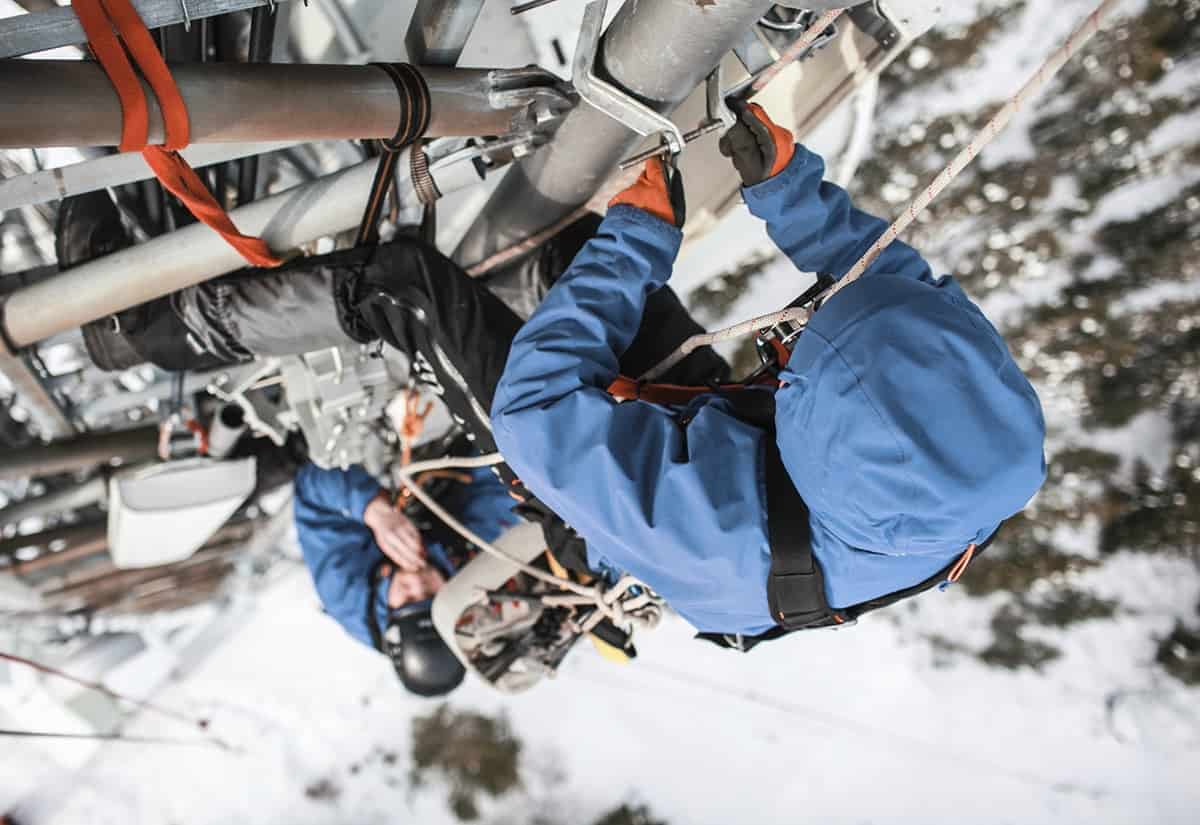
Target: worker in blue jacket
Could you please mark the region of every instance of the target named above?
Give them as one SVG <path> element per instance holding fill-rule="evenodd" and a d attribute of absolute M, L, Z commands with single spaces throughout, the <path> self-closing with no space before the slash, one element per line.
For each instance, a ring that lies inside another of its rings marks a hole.
<path fill-rule="evenodd" d="M 637 183 L 615 198 L 599 227 L 581 221 L 515 267 L 546 260 L 553 286 L 525 324 L 496 295 L 434 248 L 412 237 L 313 257 L 239 277 L 256 288 L 219 293 L 223 312 L 265 319 L 254 333 L 276 354 L 312 348 L 311 329 L 293 324 L 294 313 L 259 312 L 298 283 L 311 285 L 296 301 L 343 337 L 366 344 L 381 341 L 411 356 L 414 375 L 439 394 L 482 454 L 499 449 L 523 486 L 506 476 L 512 492 L 532 491 L 552 549 L 572 551 L 579 568 L 634 574 L 711 639 L 762 640 L 784 631 L 852 618 L 864 608 L 957 576 L 966 562 L 1036 492 L 1044 479 L 1044 423 L 1038 399 L 997 332 L 951 277 L 936 278 L 922 256 L 903 242 L 892 242 L 859 279 L 821 304 L 779 371 L 777 387 L 753 392 L 770 402 L 770 416 L 747 416 L 742 395 L 710 391 L 681 406 L 616 400 L 605 391 L 618 374 L 637 377 L 699 329 L 667 284 L 680 243 L 684 215 L 681 180 L 653 160 Z M 720 143 L 742 177 L 744 201 L 799 270 L 841 277 L 887 228 L 883 221 L 854 208 L 844 190 L 823 180 L 824 162 L 751 104 Z M 714 385 L 727 380 L 729 367 L 709 348 L 700 348 L 663 376 L 669 384 Z M 218 350 L 259 351 L 236 324 L 217 324 L 204 313 L 185 313 L 176 320 L 195 341 L 223 341 Z M 367 611 L 363 610 L 335 608 L 349 623 Z"/>
<path fill-rule="evenodd" d="M 466 560 L 466 548 L 436 522 L 418 526 L 393 504 L 392 496 L 362 468 L 322 469 L 311 463 L 302 467 L 295 478 L 294 514 L 301 549 L 325 611 L 355 639 L 388 655 L 407 690 L 421 696 L 442 695 L 454 689 L 464 679 L 464 668 L 434 630 L 430 616 L 431 599 Z M 470 483 L 449 482 L 440 502 L 461 521 L 489 542 L 518 519 L 512 512 L 513 502 L 493 474 L 483 469 L 471 474 Z"/>
<path fill-rule="evenodd" d="M 663 163 L 651 160 L 638 183 L 612 201 L 604 222 L 514 338 L 491 410 L 495 441 L 520 480 L 585 539 L 590 565 L 627 571 L 650 585 L 701 632 L 755 636 L 776 630 L 785 616 L 770 608 L 767 584 L 772 568 L 768 499 L 789 481 L 808 510 L 807 528 L 825 599 L 832 609 L 849 608 L 912 587 L 963 559 L 1031 498 L 1044 480 L 1044 422 L 1038 398 L 995 329 L 951 277 L 936 278 L 920 253 L 894 241 L 860 278 L 819 307 L 779 375 L 772 427 L 747 423 L 728 398 L 712 392 L 679 409 L 638 400 L 619 403 L 606 391 L 637 328 L 647 299 L 668 281 L 681 241 L 682 212 L 678 176 L 670 181 Z M 886 229 L 885 222 L 855 208 L 844 190 L 823 180 L 824 162 L 751 104 L 720 143 L 742 176 L 744 202 L 799 271 L 842 276 Z M 767 458 L 777 450 L 787 476 L 771 478 Z"/>

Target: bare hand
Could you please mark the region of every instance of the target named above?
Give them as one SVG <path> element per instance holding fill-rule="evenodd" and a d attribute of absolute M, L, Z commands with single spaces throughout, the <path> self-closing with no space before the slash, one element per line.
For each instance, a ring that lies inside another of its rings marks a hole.
<path fill-rule="evenodd" d="M 369 502 L 364 512 L 364 522 L 372 532 L 379 547 L 400 569 L 407 571 L 418 571 L 426 566 L 423 540 L 418 530 L 407 517 L 393 506 L 389 496 L 384 490 Z"/>

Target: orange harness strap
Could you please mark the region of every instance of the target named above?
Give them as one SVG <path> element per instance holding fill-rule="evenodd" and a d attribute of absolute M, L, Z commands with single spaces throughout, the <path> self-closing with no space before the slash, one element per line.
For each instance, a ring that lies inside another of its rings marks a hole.
<path fill-rule="evenodd" d="M 627 376 L 620 375 L 606 388 L 609 394 L 618 400 L 643 400 L 651 403 L 674 406 L 685 405 L 701 395 L 712 394 L 728 394 L 743 391 L 754 385 L 740 384 L 725 384 L 713 386 L 691 386 L 670 384 L 641 382 Z M 769 379 L 761 383 L 768 385 L 775 382 Z"/>
<path fill-rule="evenodd" d="M 262 267 L 275 267 L 282 263 L 262 239 L 241 234 L 228 215 L 187 162 L 178 153 L 190 140 L 189 118 L 182 95 L 143 21 L 128 0 L 72 0 L 72 6 L 83 27 L 92 51 L 111 82 L 121 103 L 123 123 L 120 151 L 141 151 L 147 163 L 165 188 L 181 201 L 196 218 L 216 231 L 251 264 Z M 130 54 L 158 99 L 164 122 L 165 137 L 164 146 L 148 146 L 149 110 L 142 85 L 129 60 Z M 113 27 L 121 36 L 119 41 Z"/>

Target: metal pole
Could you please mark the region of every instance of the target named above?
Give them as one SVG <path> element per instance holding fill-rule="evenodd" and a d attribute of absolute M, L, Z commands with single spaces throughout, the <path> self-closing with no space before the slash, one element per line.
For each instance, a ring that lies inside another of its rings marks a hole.
<path fill-rule="evenodd" d="M 20 358 L 5 351 L 4 345 L 0 341 L 0 371 L 11 383 L 23 402 L 33 414 L 33 421 L 40 436 L 51 438 L 61 438 L 74 433 L 75 429 L 48 391 L 28 367 Z"/>
<path fill-rule="evenodd" d="M 251 12 L 251 17 L 247 55 L 247 62 L 253 63 L 270 62 L 277 19 L 273 9 L 258 7 Z M 254 200 L 257 193 L 258 172 L 259 160 L 256 154 L 243 159 L 238 165 L 237 198 L 238 205 L 244 205 Z"/>
<path fill-rule="evenodd" d="M 325 15 L 335 32 L 335 36 L 345 55 L 344 62 L 355 64 L 368 62 L 371 57 L 371 51 L 364 41 L 357 28 L 341 4 L 340 0 L 317 0 L 317 8 Z"/>
<path fill-rule="evenodd" d="M 188 107 L 192 143 L 331 140 L 393 137 L 403 108 L 392 79 L 377 67 L 336 65 L 187 63 L 172 65 L 172 71 Z M 0 148 L 115 145 L 120 141 L 122 114 L 118 98 L 103 70 L 93 61 L 0 61 Z M 450 69 L 429 67 L 421 70 L 430 91 L 432 112 L 427 133 L 428 137 L 500 135 L 530 127 L 527 98 L 508 95 L 493 108 L 496 78 L 504 73 L 485 69 Z M 150 111 L 149 143 L 164 141 L 162 117 L 153 94 L 147 94 Z"/>
<path fill-rule="evenodd" d="M 131 152 L 107 156 L 0 180 L 0 211 L 52 201 L 88 192 L 154 178 L 154 175 L 139 152 Z M 257 143 L 209 144 L 188 147 L 182 153 L 183 157 L 196 168 L 285 149 L 299 144 L 292 141 Z"/>
<path fill-rule="evenodd" d="M 455 66 L 483 6 L 483 0 L 417 0 L 405 40 L 408 61 L 418 65 Z"/>
<path fill-rule="evenodd" d="M 60 47 L 86 43 L 87 39 L 76 15 L 70 7 L 63 7 L 0 19 L 0 58 L 10 58 Z M 150 30 L 184 21 L 184 2 L 191 21 L 221 14 L 254 8 L 285 0 L 133 0 L 133 4 Z"/>
<path fill-rule="evenodd" d="M 122 431 L 87 435 L 45 445 L 38 445 L 0 452 L 0 480 L 10 480 L 75 471 L 119 460 L 122 464 L 157 459 L 158 427 L 152 426 Z M 3 514 L 12 508 L 0 509 L 0 519 L 6 518 Z"/>
<path fill-rule="evenodd" d="M 194 224 L 149 241 L 88 262 L 11 294 L 4 305 L 3 319 L 9 339 L 17 346 L 25 346 L 50 336 L 245 266 L 244 259 L 218 235 L 203 224 Z M 310 183 L 231 211 L 231 217 L 242 232 L 263 237 L 271 248 L 281 253 L 318 238 L 356 227 L 374 176 L 376 162 L 372 160 Z M 467 162 L 450 165 L 434 174 L 438 188 L 444 195 L 481 180 L 474 164 Z M 407 150 L 397 165 L 398 184 L 405 202 L 416 203 L 409 176 Z"/>
<path fill-rule="evenodd" d="M 772 4 L 770 0 L 717 0 L 703 3 L 692 0 L 642 0 L 623 4 L 603 37 L 599 61 L 610 80 L 660 112 L 670 112 L 695 88 Z M 568 114 L 552 141 L 535 156 L 513 169 L 500 184 L 454 254 L 461 263 L 473 264 L 553 223 L 589 199 L 641 139 L 637 134 L 584 103 Z"/>
<path fill-rule="evenodd" d="M 80 509 L 95 504 L 104 499 L 107 493 L 107 485 L 103 477 L 95 477 L 83 483 L 44 494 L 38 497 L 23 499 L 0 510 L 0 524 L 16 524 L 28 518 L 42 516 L 63 511 Z M 24 542 L 17 547 L 35 543 L 33 536 L 12 540 Z M 78 440 L 71 442 L 78 445 Z M 34 449 L 44 449 L 40 446 Z"/>

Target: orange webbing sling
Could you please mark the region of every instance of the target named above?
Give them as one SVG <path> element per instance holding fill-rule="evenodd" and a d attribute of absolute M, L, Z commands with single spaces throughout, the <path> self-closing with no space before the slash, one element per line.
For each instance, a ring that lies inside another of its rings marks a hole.
<path fill-rule="evenodd" d="M 177 85 L 143 21 L 128 0 L 72 0 L 72 6 L 86 33 L 91 50 L 113 85 L 121 104 L 123 121 L 120 148 L 122 152 L 141 151 L 144 158 L 163 186 L 184 204 L 196 218 L 217 232 L 252 265 L 272 268 L 282 263 L 262 239 L 241 234 L 227 213 L 208 190 L 196 173 L 177 151 L 189 144 L 189 121 L 186 106 Z M 165 139 L 163 146 L 148 146 L 149 110 L 142 85 L 128 57 L 133 58 L 158 100 L 164 121 Z"/>
<path fill-rule="evenodd" d="M 646 382 L 642 382 L 627 376 L 620 375 L 608 386 L 607 392 L 618 400 L 641 400 L 657 404 L 672 406 L 683 406 L 702 395 L 713 394 L 730 396 L 758 386 L 775 387 L 778 383 L 769 376 L 754 384 L 720 384 L 712 386 L 694 386 Z"/>

